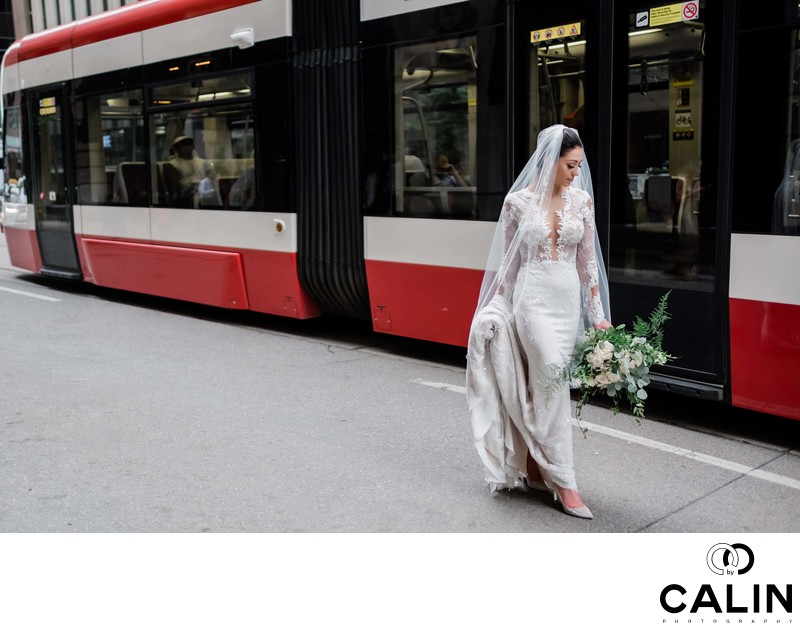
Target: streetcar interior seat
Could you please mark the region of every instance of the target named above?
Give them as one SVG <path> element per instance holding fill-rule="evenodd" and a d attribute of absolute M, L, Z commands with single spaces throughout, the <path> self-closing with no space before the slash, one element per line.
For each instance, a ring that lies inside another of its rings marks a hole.
<path fill-rule="evenodd" d="M 137 206 L 146 206 L 148 203 L 146 166 L 144 162 L 122 162 L 117 167 L 114 185 L 114 201 L 131 204 Z"/>
<path fill-rule="evenodd" d="M 644 184 L 644 197 L 649 221 L 663 222 L 665 224 L 671 224 L 672 230 L 677 231 L 680 224 L 684 204 L 685 192 L 685 177 L 673 177 L 668 174 L 660 174 L 648 177 Z"/>
<path fill-rule="evenodd" d="M 407 188 L 404 192 L 404 209 L 406 212 L 424 216 L 435 216 L 441 213 L 441 203 L 439 191 L 437 189 L 429 187 L 421 187 L 417 189 Z"/>
<path fill-rule="evenodd" d="M 404 155 L 404 179 L 406 187 L 418 187 L 430 185 L 430 179 L 428 171 L 423 162 L 420 158 L 414 155 Z"/>
<path fill-rule="evenodd" d="M 218 188 L 222 204 L 226 209 L 229 205 L 230 195 L 231 188 L 238 178 L 237 176 L 220 176 L 218 179 Z"/>
<path fill-rule="evenodd" d="M 249 170 L 254 167 L 254 159 L 250 157 L 248 158 L 232 158 L 213 160 L 213 163 L 218 176 L 218 188 L 222 202 L 224 208 L 230 207 L 230 192 L 235 182 Z"/>
<path fill-rule="evenodd" d="M 118 198 L 117 188 L 120 181 L 117 172 L 118 172 L 118 168 L 113 170 L 106 170 L 106 200 L 109 201 L 116 202 L 120 201 Z M 82 185 L 82 190 L 91 189 L 91 186 L 87 187 Z"/>
<path fill-rule="evenodd" d="M 114 202 L 142 206 L 148 205 L 147 173 L 146 162 L 121 162 L 109 176 L 109 188 L 112 192 L 111 198 Z M 235 182 L 246 169 L 253 166 L 253 158 L 242 159 L 224 159 L 213 162 L 218 174 L 218 184 L 223 206 L 227 206 L 231 188 Z M 168 161 L 158 161 L 156 171 L 158 198 L 164 204 L 167 199 L 163 170 Z"/>
<path fill-rule="evenodd" d="M 447 205 L 451 216 L 462 218 L 469 218 L 474 217 L 476 198 L 474 189 L 454 189 L 447 191 Z"/>

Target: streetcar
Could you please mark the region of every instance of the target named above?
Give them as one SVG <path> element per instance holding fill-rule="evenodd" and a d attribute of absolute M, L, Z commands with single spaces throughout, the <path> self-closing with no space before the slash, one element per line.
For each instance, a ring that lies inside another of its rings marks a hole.
<path fill-rule="evenodd" d="M 654 374 L 654 387 L 800 420 L 800 76 L 800 5 L 792 0 L 704 0 L 674 3 L 636 0 L 577 0 L 567 3 L 508 0 L 146 0 L 20 39 L 8 49 L 2 63 L 4 178 L 2 225 L 13 265 L 34 273 L 227 308 L 299 318 L 337 316 L 370 322 L 375 331 L 464 347 L 502 197 L 530 155 L 540 129 L 559 122 L 580 130 L 594 181 L 596 217 L 611 287 L 613 321 L 620 324 L 648 314 L 665 292 L 671 291 L 665 346 L 677 359 Z"/>

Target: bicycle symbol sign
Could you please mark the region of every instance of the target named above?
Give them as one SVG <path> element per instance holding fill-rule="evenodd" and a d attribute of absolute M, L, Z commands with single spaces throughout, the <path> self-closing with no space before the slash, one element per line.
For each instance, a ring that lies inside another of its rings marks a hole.
<path fill-rule="evenodd" d="M 692 117 L 691 110 L 676 110 L 675 115 L 674 121 L 675 127 L 692 127 Z"/>
<path fill-rule="evenodd" d="M 697 1 L 693 1 L 683 3 L 683 18 L 687 20 L 692 20 L 697 18 L 699 9 Z"/>

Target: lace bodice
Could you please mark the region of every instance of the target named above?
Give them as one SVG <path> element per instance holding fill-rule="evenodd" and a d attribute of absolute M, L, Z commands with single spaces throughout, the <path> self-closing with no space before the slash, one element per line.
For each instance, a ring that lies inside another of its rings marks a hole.
<path fill-rule="evenodd" d="M 503 209 L 506 247 L 518 247 L 519 251 L 513 262 L 509 259 L 509 264 L 514 266 L 507 278 L 513 282 L 515 274 L 529 265 L 556 262 L 575 264 L 581 282 L 585 313 L 593 325 L 605 318 L 600 296 L 591 292 L 598 284 L 598 271 L 595 253 L 595 233 L 594 212 L 590 196 L 585 191 L 569 186 L 562 196 L 564 207 L 556 210 L 556 235 L 548 219 L 547 205 L 540 202 L 535 194 L 526 189 L 507 195 Z"/>

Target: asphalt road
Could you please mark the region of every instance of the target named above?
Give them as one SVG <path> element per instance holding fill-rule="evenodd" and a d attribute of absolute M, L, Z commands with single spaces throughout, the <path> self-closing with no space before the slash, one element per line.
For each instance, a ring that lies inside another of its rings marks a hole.
<path fill-rule="evenodd" d="M 464 350 L 379 335 L 336 321 L 299 322 L 255 314 L 233 313 L 171 301 L 34 277 L 9 265 L 4 239 L 0 237 L 0 445 L 0 532 L 796 532 L 800 523 L 800 453 L 798 449 L 798 424 L 653 393 L 647 419 L 639 426 L 631 416 L 591 405 L 583 412 L 589 432 L 585 439 L 575 427 L 575 460 L 580 491 L 596 517 L 588 522 L 564 515 L 546 494 L 490 493 L 483 481 L 482 466 L 473 446 L 464 392 Z"/>

